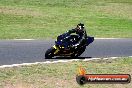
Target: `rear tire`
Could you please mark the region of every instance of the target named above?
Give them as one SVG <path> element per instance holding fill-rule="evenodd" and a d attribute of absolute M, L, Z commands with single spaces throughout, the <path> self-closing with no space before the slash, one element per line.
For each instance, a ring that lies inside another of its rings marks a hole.
<path fill-rule="evenodd" d="M 45 55 L 45 59 L 52 59 L 53 56 L 54 58 L 54 53 L 55 49 L 52 47 L 46 51 Z"/>
<path fill-rule="evenodd" d="M 79 56 L 85 51 L 86 47 L 81 47 L 81 48 L 76 51 L 78 52 L 75 51 L 71 56 L 71 58 L 75 58 L 73 59 L 78 58 L 78 56 Z"/>
<path fill-rule="evenodd" d="M 72 60 L 73 59 L 79 58 L 78 57 L 78 55 L 74 53 L 71 55 Z"/>
<path fill-rule="evenodd" d="M 86 47 L 86 46 L 82 47 L 81 47 L 78 52 L 78 56 L 79 56 L 85 51 Z"/>

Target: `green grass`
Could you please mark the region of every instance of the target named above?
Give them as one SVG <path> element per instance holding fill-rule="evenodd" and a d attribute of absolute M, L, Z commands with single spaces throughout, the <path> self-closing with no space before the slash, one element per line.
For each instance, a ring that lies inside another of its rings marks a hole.
<path fill-rule="evenodd" d="M 89 74 L 128 74 L 132 75 L 132 58 L 118 58 L 120 59 L 116 59 L 112 60 L 113 59 L 103 60 L 105 59 L 89 61 L 85 62 L 81 61 L 64 63 L 45 64 L 41 64 L 28 66 L 24 66 L 8 68 L 1 68 L 0 71 L 0 88 L 7 88 L 11 87 L 16 88 L 59 88 L 57 87 L 64 88 L 103 88 L 125 88 L 130 88 L 132 85 L 132 83 L 126 84 L 87 84 L 83 86 L 81 86 L 77 84 L 75 79 L 79 66 L 81 66 L 86 69 L 88 75 Z"/>
<path fill-rule="evenodd" d="M 130 0 L 0 0 L 0 39 L 6 39 L 33 38 L 38 39 L 51 38 L 55 38 L 60 34 L 70 29 L 75 27 L 77 23 L 81 22 L 85 23 L 88 34 L 97 37 L 115 37 L 120 38 L 118 37 L 127 38 L 132 38 L 132 1 Z"/>

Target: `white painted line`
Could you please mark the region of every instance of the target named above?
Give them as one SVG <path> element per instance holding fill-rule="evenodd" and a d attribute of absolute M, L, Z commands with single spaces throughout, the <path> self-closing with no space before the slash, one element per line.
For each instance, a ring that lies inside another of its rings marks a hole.
<path fill-rule="evenodd" d="M 99 59 L 103 59 L 104 61 L 105 59 L 117 59 L 117 58 L 121 58 L 121 57 L 108 57 L 108 58 L 90 58 L 90 59 L 84 59 L 84 60 L 81 59 L 71 59 L 71 60 L 45 61 L 45 62 L 35 62 L 35 63 L 22 63 L 22 64 L 2 65 L 2 66 L 0 66 L 0 68 L 20 67 L 19 66 L 30 66 L 30 65 L 37 65 L 38 64 L 66 63 L 66 62 L 73 62 L 73 61 L 78 61 L 81 60 L 81 61 L 99 60 Z M 132 57 L 132 56 L 129 56 L 129 57 Z M 123 57 L 122 58 L 123 58 Z"/>
<path fill-rule="evenodd" d="M 36 40 L 34 39 L 12 39 L 15 40 Z"/>
<path fill-rule="evenodd" d="M 103 58 L 103 60 L 113 59 L 122 58 L 120 57 L 110 57 L 106 58 Z"/>
<path fill-rule="evenodd" d="M 90 59 L 85 59 L 82 61 L 86 61 L 95 60 L 102 59 L 100 58 L 92 58 Z"/>
<path fill-rule="evenodd" d="M 16 64 L 8 65 L 4 65 L 0 66 L 0 68 L 12 67 L 25 66 L 33 65 L 40 64 L 45 64 L 58 63 L 62 63 L 69 62 L 78 61 L 80 59 L 73 59 L 71 60 L 64 60 L 52 61 L 39 62 L 32 63 L 28 63 Z"/>
<path fill-rule="evenodd" d="M 119 58 L 117 57 L 110 57 L 113 59 Z"/>
<path fill-rule="evenodd" d="M 106 39 L 132 39 L 132 38 L 93 38 L 96 39 L 103 39 L 101 40 Z M 12 39 L 15 40 L 39 40 L 37 39 Z M 9 40 L 10 40 L 10 39 L 9 38 Z M 49 38 L 49 40 L 50 40 L 50 39 Z"/>
<path fill-rule="evenodd" d="M 93 38 L 96 39 L 126 39 L 124 38 Z"/>

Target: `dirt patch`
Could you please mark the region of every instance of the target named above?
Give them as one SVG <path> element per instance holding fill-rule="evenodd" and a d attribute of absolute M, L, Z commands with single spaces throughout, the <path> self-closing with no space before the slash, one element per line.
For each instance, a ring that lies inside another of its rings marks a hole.
<path fill-rule="evenodd" d="M 36 17 L 41 16 L 45 15 L 41 12 L 36 10 L 33 10 L 29 8 L 28 9 L 24 8 L 23 9 L 21 8 L 16 8 L 4 7 L 0 7 L 0 13 L 7 14 L 17 15 L 21 15 L 25 16 L 23 15 L 34 16 L 38 16 Z"/>
<path fill-rule="evenodd" d="M 43 77 L 41 81 L 43 81 L 44 85 L 47 85 L 52 88 L 77 88 L 78 86 L 74 77 L 73 78 L 72 80 L 66 80 L 64 77 L 63 79 L 52 77 Z M 51 84 L 53 85 L 50 85 Z"/>
<path fill-rule="evenodd" d="M 132 19 L 132 10 L 131 12 L 132 6 L 131 5 L 119 4 L 111 4 L 107 6 L 103 6 L 97 7 L 95 8 L 99 11 L 98 12 L 106 13 L 104 14 L 109 14 L 110 16 L 114 16 L 127 18 Z"/>
<path fill-rule="evenodd" d="M 3 88 L 32 88 L 28 86 L 24 83 L 20 81 L 19 81 L 16 83 L 14 83 L 10 81 L 5 81 L 3 84 Z"/>
<path fill-rule="evenodd" d="M 8 81 L 7 81 L 3 83 L 3 87 L 1 88 L 38 88 L 42 87 L 51 88 L 77 88 L 79 86 L 76 82 L 75 77 L 72 78 L 72 80 L 68 80 L 64 78 L 63 79 L 55 77 L 47 77 L 43 76 L 45 77 L 40 77 L 35 80 L 35 84 L 34 82 L 28 82 L 28 79 L 26 82 L 19 80 L 18 81 L 13 83 L 14 82 Z"/>

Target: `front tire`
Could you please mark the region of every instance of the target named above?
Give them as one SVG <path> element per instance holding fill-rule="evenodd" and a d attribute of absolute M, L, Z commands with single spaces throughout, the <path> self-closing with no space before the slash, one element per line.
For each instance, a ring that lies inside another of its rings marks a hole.
<path fill-rule="evenodd" d="M 52 59 L 53 56 L 54 58 L 54 53 L 55 49 L 52 47 L 46 51 L 45 55 L 45 59 Z"/>

